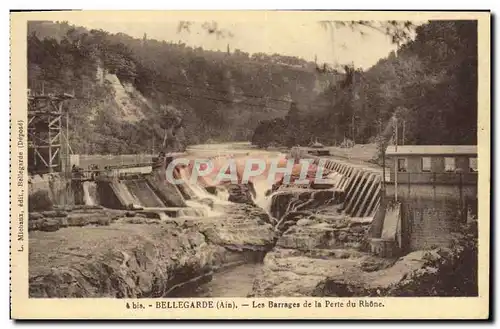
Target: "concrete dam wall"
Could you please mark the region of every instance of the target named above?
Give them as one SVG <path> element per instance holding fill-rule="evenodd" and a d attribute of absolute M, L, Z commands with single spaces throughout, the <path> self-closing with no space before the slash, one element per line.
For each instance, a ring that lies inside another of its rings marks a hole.
<path fill-rule="evenodd" d="M 354 218 L 364 219 L 364 221 L 371 222 L 380 207 L 382 196 L 382 187 L 381 174 L 374 170 L 355 166 L 350 164 L 341 162 L 337 160 L 314 157 L 313 160 L 314 165 L 322 166 L 329 171 L 327 178 L 328 183 L 320 187 L 313 184 L 307 188 L 301 188 L 293 185 L 283 186 L 276 192 L 272 195 L 271 210 L 272 215 L 279 220 L 282 217 L 288 212 L 300 210 L 307 206 L 307 208 L 328 204 L 337 205 L 339 212 Z"/>
<path fill-rule="evenodd" d="M 324 163 L 326 168 L 342 175 L 342 179 L 338 187 L 344 194 L 343 205 L 342 210 L 352 217 L 373 217 L 380 206 L 382 187 L 381 174 L 371 169 L 356 167 L 350 164 L 344 163 L 337 160 L 323 159 L 315 157 L 313 162 L 316 164 Z"/>

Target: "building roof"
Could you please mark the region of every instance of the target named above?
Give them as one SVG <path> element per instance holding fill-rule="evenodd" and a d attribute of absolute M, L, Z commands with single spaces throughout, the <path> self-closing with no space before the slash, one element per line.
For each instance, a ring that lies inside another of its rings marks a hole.
<path fill-rule="evenodd" d="M 395 145 L 389 145 L 386 150 L 386 155 L 390 156 L 391 155 L 477 155 L 477 145 L 397 145 L 397 152 Z"/>

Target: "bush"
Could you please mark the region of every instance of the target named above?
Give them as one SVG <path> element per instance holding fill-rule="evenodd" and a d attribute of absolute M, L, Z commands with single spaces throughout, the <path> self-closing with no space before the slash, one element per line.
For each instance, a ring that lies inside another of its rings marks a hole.
<path fill-rule="evenodd" d="M 48 191 L 44 190 L 39 190 L 29 195 L 28 200 L 28 204 L 29 212 L 45 211 L 52 210 L 53 208 L 53 203 L 51 199 L 50 198 Z"/>
<path fill-rule="evenodd" d="M 425 267 L 413 273 L 398 284 L 388 295 L 391 296 L 436 296 L 471 297 L 478 296 L 478 241 L 477 220 L 470 223 L 457 226 L 456 230 L 453 234 L 453 242 L 450 248 L 439 248 L 429 252 L 426 261 Z"/>

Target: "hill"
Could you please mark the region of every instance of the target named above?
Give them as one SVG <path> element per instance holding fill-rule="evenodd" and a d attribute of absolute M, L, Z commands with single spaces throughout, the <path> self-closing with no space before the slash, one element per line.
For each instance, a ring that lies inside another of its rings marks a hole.
<path fill-rule="evenodd" d="M 28 85 L 33 92 L 73 92 L 77 98 L 69 104 L 70 115 L 71 145 L 75 153 L 135 153 L 146 152 L 163 144 L 172 150 L 184 149 L 185 144 L 249 140 L 260 121 L 283 117 L 288 113 L 292 101 L 307 112 L 309 103 L 326 88 L 342 78 L 342 74 L 335 72 L 323 74 L 317 71 L 315 64 L 296 57 L 264 54 L 248 54 L 237 49 L 224 52 L 189 47 L 182 43 L 175 43 L 148 39 L 146 35 L 141 40 L 121 33 L 112 34 L 102 30 L 89 30 L 63 22 L 33 21 L 28 24 Z"/>
<path fill-rule="evenodd" d="M 307 144 L 316 138 L 323 143 L 329 145 L 339 145 L 345 138 L 361 144 L 370 143 L 380 139 L 385 132 L 390 134 L 394 116 L 398 118 L 397 122 L 399 130 L 398 143 L 415 144 L 477 144 L 477 21 L 460 21 L 432 21 L 417 28 L 415 39 L 401 45 L 397 51 L 390 54 L 368 70 L 364 71 L 346 67 L 346 78 L 331 85 L 311 103 L 310 108 L 320 107 L 323 111 L 311 111 L 304 113 L 297 111 L 290 111 L 288 118 L 274 118 L 261 123 L 257 128 L 252 139 L 253 143 L 262 146 L 272 143 L 283 145 Z"/>

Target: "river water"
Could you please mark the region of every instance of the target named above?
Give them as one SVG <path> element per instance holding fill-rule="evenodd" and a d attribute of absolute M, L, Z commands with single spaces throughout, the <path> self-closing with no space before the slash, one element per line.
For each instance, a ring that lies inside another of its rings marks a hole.
<path fill-rule="evenodd" d="M 253 148 L 250 143 L 244 142 L 240 143 L 206 144 L 194 145 L 187 148 L 188 157 L 193 158 L 205 158 L 220 156 L 233 156 L 236 158 L 238 175 L 243 175 L 242 171 L 245 165 L 245 161 L 248 159 L 252 159 L 256 161 L 264 161 L 266 164 L 266 169 L 258 176 L 251 178 L 256 194 L 254 201 L 257 205 L 265 210 L 268 210 L 270 203 L 270 198 L 266 196 L 266 192 L 271 189 L 273 182 L 268 181 L 269 162 L 278 159 L 284 159 L 285 154 L 278 151 L 270 151 Z M 219 163 L 216 163 L 216 165 L 224 166 L 224 160 Z"/>
<path fill-rule="evenodd" d="M 229 268 L 213 274 L 211 282 L 202 284 L 197 290 L 196 295 L 199 297 L 245 297 L 252 292 L 253 283 L 263 264 L 255 263 L 250 263 Z M 187 152 L 189 156 L 200 157 L 207 157 L 233 155 L 236 157 L 253 157 L 266 160 L 271 160 L 279 157 L 283 157 L 284 153 L 256 149 L 251 147 L 250 143 L 229 143 L 227 144 L 215 144 L 197 145 L 188 147 Z M 266 210 L 270 207 L 270 197 L 266 197 L 266 191 L 270 189 L 272 184 L 267 181 L 267 177 L 264 177 L 253 180 L 256 195 L 254 202 L 260 207 Z"/>
<path fill-rule="evenodd" d="M 261 269 L 262 264 L 256 263 L 251 263 L 249 264 L 245 264 L 230 268 L 214 274 L 211 281 L 200 286 L 197 290 L 196 297 L 247 297 L 252 291 L 253 284 L 254 280 Z"/>

